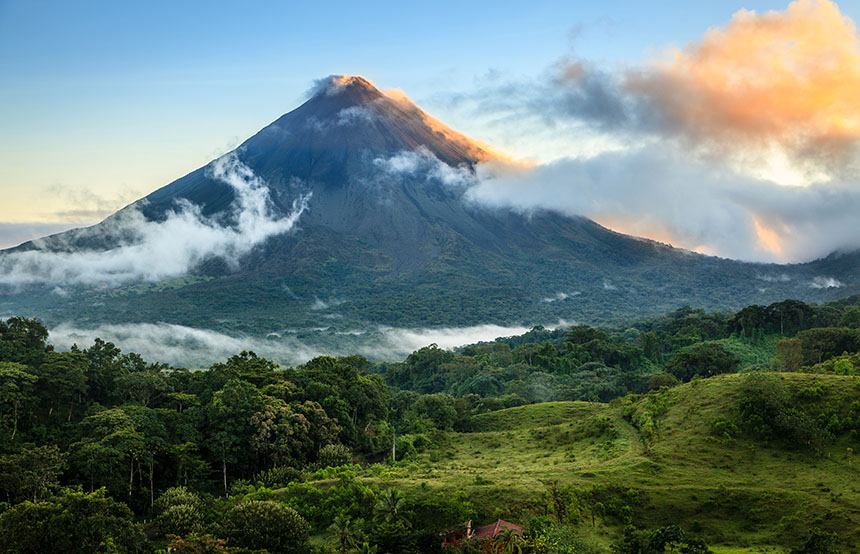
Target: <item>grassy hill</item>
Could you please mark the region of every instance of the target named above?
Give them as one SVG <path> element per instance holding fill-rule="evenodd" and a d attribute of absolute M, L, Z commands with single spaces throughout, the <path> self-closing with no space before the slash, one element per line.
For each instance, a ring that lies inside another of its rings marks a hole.
<path fill-rule="evenodd" d="M 821 448 L 799 448 L 782 440 L 765 441 L 739 428 L 731 438 L 715 422 L 739 422 L 739 403 L 749 384 L 750 374 L 732 374 L 696 381 L 643 396 L 632 396 L 609 403 L 555 402 L 523 406 L 475 416 L 472 432 L 439 433 L 426 450 L 392 466 L 374 466 L 358 475 L 366 484 L 400 488 L 407 492 L 460 492 L 473 503 L 476 520 L 484 522 L 498 517 L 525 524 L 538 515 L 556 518 L 547 492 L 553 483 L 572 500 L 565 523 L 572 536 L 590 551 L 605 551 L 619 537 L 626 522 L 650 528 L 673 524 L 704 536 L 717 552 L 787 552 L 815 527 L 838 533 L 843 545 L 860 544 L 860 484 L 857 480 L 856 444 L 847 430 L 836 429 Z M 860 378 L 847 376 L 771 373 L 765 377 L 788 394 L 792 402 L 813 420 L 846 419 L 860 390 Z"/>

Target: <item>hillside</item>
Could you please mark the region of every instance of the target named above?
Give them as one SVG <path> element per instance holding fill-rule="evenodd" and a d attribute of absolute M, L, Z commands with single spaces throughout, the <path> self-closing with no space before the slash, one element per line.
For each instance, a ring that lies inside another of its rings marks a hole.
<path fill-rule="evenodd" d="M 575 489 L 583 499 L 578 514 L 574 508 L 565 521 L 584 544 L 605 548 L 619 537 L 626 521 L 648 529 L 673 524 L 702 535 L 717 552 L 787 552 L 815 527 L 837 532 L 845 546 L 860 542 L 860 487 L 856 482 L 856 440 L 844 431 L 820 452 L 774 443 L 768 444 L 748 436 L 728 439 L 714 433 L 714 420 L 733 417 L 747 374 L 733 374 L 700 380 L 635 399 L 626 399 L 609 403 L 557 402 L 517 407 L 475 416 L 473 432 L 449 433 L 432 439 L 425 452 L 386 470 L 384 476 L 359 472 L 359 478 L 383 488 L 395 486 L 409 492 L 432 491 L 459 492 L 474 505 L 477 521 L 501 519 L 524 523 L 553 509 L 544 496 L 550 482 Z M 860 392 L 860 378 L 847 376 L 791 374 L 765 374 L 784 383 L 792 398 L 801 399 L 803 409 L 845 414 Z M 665 412 L 655 418 L 658 430 L 652 440 L 624 415 L 639 412 L 655 400 L 666 405 Z M 593 528 L 588 497 L 601 502 L 606 509 L 598 514 Z M 807 398 L 813 389 L 815 400 Z"/>

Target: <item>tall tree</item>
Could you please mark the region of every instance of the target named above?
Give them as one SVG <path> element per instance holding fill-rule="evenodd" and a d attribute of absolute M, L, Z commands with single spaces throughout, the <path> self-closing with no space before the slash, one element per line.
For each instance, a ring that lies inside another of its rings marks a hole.
<path fill-rule="evenodd" d="M 4 427 L 11 427 L 10 441 L 14 441 L 18 431 L 19 421 L 23 414 L 35 403 L 34 388 L 37 378 L 25 365 L 10 362 L 0 362 L 0 421 L 4 422 Z"/>

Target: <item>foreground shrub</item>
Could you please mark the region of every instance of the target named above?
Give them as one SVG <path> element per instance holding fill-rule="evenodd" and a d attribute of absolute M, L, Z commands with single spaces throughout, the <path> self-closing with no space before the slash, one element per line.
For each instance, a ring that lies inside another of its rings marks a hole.
<path fill-rule="evenodd" d="M 249 501 L 240 503 L 227 512 L 224 523 L 225 532 L 230 539 L 230 544 L 251 549 L 264 549 L 274 553 L 303 553 L 308 551 L 308 537 L 309 525 L 296 511 L 275 501 Z"/>

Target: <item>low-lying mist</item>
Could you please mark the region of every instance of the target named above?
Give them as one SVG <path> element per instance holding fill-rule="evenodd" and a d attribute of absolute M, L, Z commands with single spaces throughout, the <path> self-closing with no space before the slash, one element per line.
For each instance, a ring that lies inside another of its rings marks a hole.
<path fill-rule="evenodd" d="M 529 331 L 529 326 L 502 326 L 489 324 L 458 328 L 422 328 L 408 329 L 375 326 L 347 331 L 335 331 L 327 329 L 288 331 L 263 337 L 244 335 L 230 335 L 215 331 L 165 323 L 105 324 L 92 327 L 79 327 L 71 323 L 65 323 L 50 329 L 49 341 L 59 350 L 68 350 L 75 344 L 83 348 L 90 346 L 96 337 L 114 343 L 125 352 L 136 352 L 148 361 L 166 363 L 177 367 L 204 368 L 247 349 L 284 365 L 295 365 L 320 355 L 341 355 L 360 354 L 370 359 L 382 361 L 400 361 L 417 349 L 435 343 L 440 347 L 448 349 L 484 341 L 491 341 L 499 337 L 519 335 Z"/>

